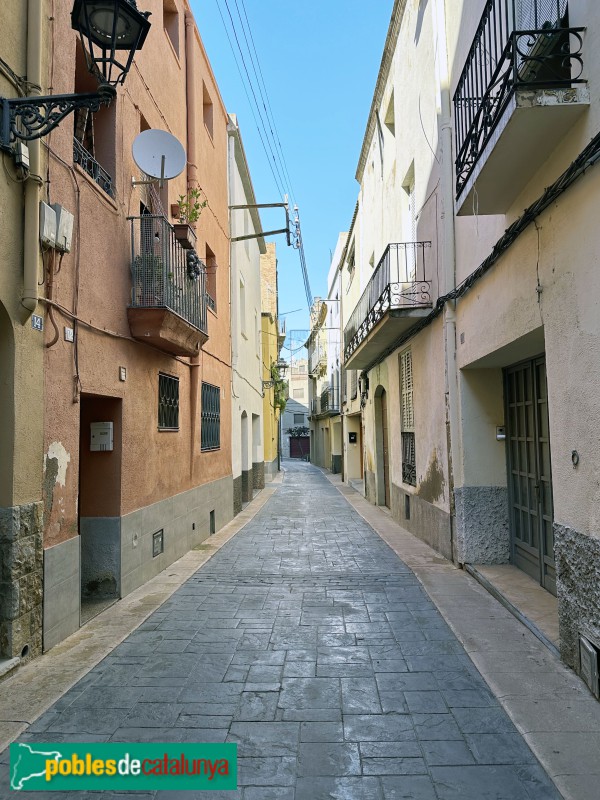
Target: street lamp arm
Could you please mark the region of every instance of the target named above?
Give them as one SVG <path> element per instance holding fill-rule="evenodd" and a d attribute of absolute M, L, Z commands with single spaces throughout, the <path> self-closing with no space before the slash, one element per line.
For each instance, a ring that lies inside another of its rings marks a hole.
<path fill-rule="evenodd" d="M 108 106 L 116 96 L 116 91 L 112 85 L 102 84 L 97 92 L 90 93 L 43 96 L 34 96 L 19 98 L 0 98 L 0 149 L 12 152 L 15 140 L 28 141 L 45 136 L 61 123 L 63 119 L 71 113 L 81 108 L 86 108 L 95 113 L 104 105 Z"/>

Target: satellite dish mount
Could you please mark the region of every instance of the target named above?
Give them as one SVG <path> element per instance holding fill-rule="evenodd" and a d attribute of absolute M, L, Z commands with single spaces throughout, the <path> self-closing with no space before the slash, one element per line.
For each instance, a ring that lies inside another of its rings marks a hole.
<path fill-rule="evenodd" d="M 132 186 L 152 184 L 158 179 L 161 189 L 165 182 L 178 176 L 186 166 L 186 156 L 184 148 L 177 138 L 168 132 L 157 129 L 152 129 L 141 132 L 135 139 L 132 148 L 133 159 L 142 172 L 151 179 L 140 181 L 132 180 Z"/>

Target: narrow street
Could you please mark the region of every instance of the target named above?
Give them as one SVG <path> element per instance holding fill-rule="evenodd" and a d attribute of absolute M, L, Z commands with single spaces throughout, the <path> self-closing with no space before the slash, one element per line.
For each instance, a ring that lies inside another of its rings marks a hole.
<path fill-rule="evenodd" d="M 239 792 L 198 792 L 197 797 L 239 797 L 245 800 L 391 800 L 401 798 L 420 800 L 485 800 L 550 800 L 560 797 L 411 570 L 390 549 L 319 470 L 307 464 L 288 462 L 284 482 L 253 520 L 119 646 L 32 725 L 19 741 L 238 742 Z M 3 770 L 3 796 L 8 796 L 7 770 Z"/>

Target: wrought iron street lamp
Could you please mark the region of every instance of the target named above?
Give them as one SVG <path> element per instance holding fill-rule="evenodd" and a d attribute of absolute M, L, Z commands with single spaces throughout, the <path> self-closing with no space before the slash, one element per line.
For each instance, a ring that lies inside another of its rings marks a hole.
<path fill-rule="evenodd" d="M 137 9 L 136 0 L 75 0 L 71 16 L 72 26 L 80 35 L 88 67 L 99 83 L 98 92 L 45 96 L 35 96 L 20 98 L 0 98 L 0 149 L 13 153 L 16 141 L 28 141 L 43 137 L 53 130 L 69 114 L 80 108 L 86 108 L 93 112 L 98 111 L 102 105 L 110 105 L 116 95 L 116 86 L 123 83 L 130 69 L 135 52 L 141 49 L 150 28 L 149 12 L 141 12 Z"/>

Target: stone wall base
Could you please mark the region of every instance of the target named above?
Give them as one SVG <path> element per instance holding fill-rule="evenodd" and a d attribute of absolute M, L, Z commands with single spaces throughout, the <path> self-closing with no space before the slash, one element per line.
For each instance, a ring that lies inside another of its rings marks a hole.
<path fill-rule="evenodd" d="M 510 540 L 508 502 L 508 487 L 492 486 L 482 487 L 461 487 L 455 491 L 456 523 L 456 556 L 459 563 L 478 564 L 499 564 L 508 563 L 510 559 Z"/>
<path fill-rule="evenodd" d="M 43 555 L 43 503 L 39 502 L 0 509 L 0 656 L 6 658 L 19 658 L 26 660 L 40 654 L 42 650 Z"/>
<path fill-rule="evenodd" d="M 565 526 L 554 523 L 554 537 L 559 619 L 560 650 L 562 659 L 577 672 L 580 673 L 579 636 L 582 635 L 589 639 L 595 646 L 600 647 L 600 540 Z"/>
<path fill-rule="evenodd" d="M 253 464 L 252 470 L 253 482 L 253 486 L 254 490 L 259 490 L 265 488 L 265 467 L 264 462 L 257 462 Z"/>

